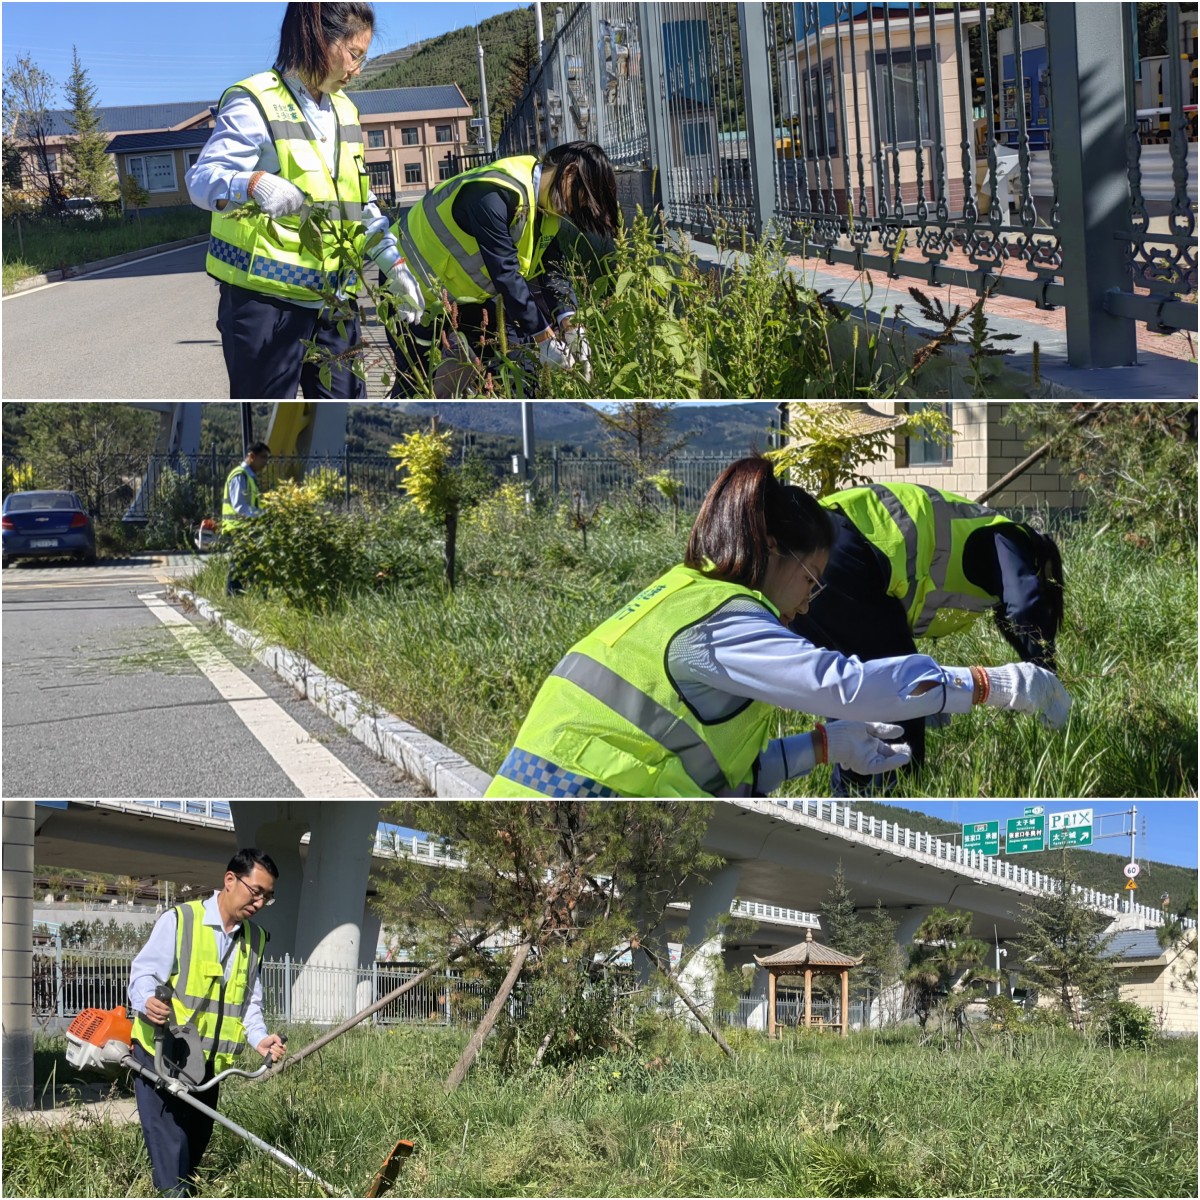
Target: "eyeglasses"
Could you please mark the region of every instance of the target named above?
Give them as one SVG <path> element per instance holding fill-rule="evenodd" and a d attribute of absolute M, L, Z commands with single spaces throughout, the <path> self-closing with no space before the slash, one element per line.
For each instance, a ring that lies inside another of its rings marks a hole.
<path fill-rule="evenodd" d="M 812 584 L 808 597 L 810 603 L 823 593 L 827 589 L 828 585 L 814 575 L 805 562 L 792 552 L 786 551 L 785 553 L 797 562 L 808 576 Z"/>
<path fill-rule="evenodd" d="M 347 46 L 346 51 L 350 61 L 351 68 L 355 68 L 362 65 L 365 61 L 369 50 L 365 50 L 359 54 L 353 54 Z"/>
<path fill-rule="evenodd" d="M 269 907 L 275 903 L 275 896 L 273 892 L 266 892 L 248 883 L 241 877 L 234 877 L 245 886 L 250 894 L 252 899 L 257 901 L 261 901 L 263 907 Z"/>

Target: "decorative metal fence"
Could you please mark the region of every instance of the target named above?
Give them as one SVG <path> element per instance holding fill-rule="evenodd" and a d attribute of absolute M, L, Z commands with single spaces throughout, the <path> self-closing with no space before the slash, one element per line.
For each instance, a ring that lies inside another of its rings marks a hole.
<path fill-rule="evenodd" d="M 1077 367 L 1124 365 L 1136 362 L 1135 319 L 1158 331 L 1196 328 L 1196 9 L 1165 4 L 1166 55 L 1139 56 L 1135 4 L 1046 4 L 1044 21 L 1024 22 L 1017 4 L 801 3 L 601 3 L 560 6 L 553 42 L 499 139 L 500 154 L 524 153 L 580 138 L 598 141 L 616 162 L 623 207 L 660 202 L 668 225 L 708 238 L 720 229 L 782 235 L 796 253 L 937 285 L 948 283 L 1023 298 L 1042 308 L 1066 306 L 1068 358 Z"/>
<path fill-rule="evenodd" d="M 241 460 L 239 455 L 213 451 L 193 457 L 151 455 L 134 503 L 124 512 L 126 521 L 146 521 L 155 513 L 178 511 L 189 518 L 197 514 L 220 516 L 223 491 L 229 473 Z M 390 457 L 347 454 L 322 459 L 275 457 L 260 481 L 266 491 L 281 479 L 307 470 L 310 479 L 315 471 L 327 473 L 325 500 L 347 508 L 363 500 L 378 502 L 402 495 L 396 461 Z M 589 503 L 606 500 L 633 489 L 640 478 L 629 462 L 609 457 L 574 458 L 561 455 L 554 449 L 539 454 L 527 471 L 536 491 L 556 504 L 579 491 Z M 694 512 L 718 474 L 740 455 L 714 453 L 671 456 L 661 468 L 681 482 L 680 508 Z M 514 457 L 484 457 L 480 459 L 500 483 L 514 476 Z M 666 504 L 651 488 L 647 494 L 649 504 Z M 182 504 L 172 499 L 184 493 Z"/>

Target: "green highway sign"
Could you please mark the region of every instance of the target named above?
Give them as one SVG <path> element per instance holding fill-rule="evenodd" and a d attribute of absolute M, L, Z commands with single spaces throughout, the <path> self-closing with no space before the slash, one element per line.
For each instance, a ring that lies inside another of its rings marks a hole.
<path fill-rule="evenodd" d="M 1009 818 L 1006 825 L 1006 844 L 1005 849 L 1007 854 L 1041 851 L 1045 849 L 1045 823 L 1046 819 L 1044 815 L 1028 815 L 1017 818 Z"/>
<path fill-rule="evenodd" d="M 963 849 L 978 851 L 986 855 L 997 855 L 999 851 L 999 821 L 992 821 L 968 824 L 962 826 Z"/>
<path fill-rule="evenodd" d="M 1093 809 L 1083 809 L 1049 814 L 1047 818 L 1048 824 L 1048 835 L 1047 848 L 1051 849 L 1066 846 L 1078 846 L 1091 845 L 1093 836 Z"/>

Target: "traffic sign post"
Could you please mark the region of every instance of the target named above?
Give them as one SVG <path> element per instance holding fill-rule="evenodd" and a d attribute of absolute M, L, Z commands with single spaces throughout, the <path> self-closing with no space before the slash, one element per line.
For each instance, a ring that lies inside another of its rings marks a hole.
<path fill-rule="evenodd" d="M 1008 819 L 1006 825 L 1006 853 L 1010 854 L 1041 851 L 1045 849 L 1045 815 L 1027 815 L 1021 817 Z"/>
<path fill-rule="evenodd" d="M 1093 809 L 1083 809 L 1049 814 L 1047 818 L 1047 848 L 1051 849 L 1068 846 L 1078 846 L 1091 845 L 1093 837 Z"/>
<path fill-rule="evenodd" d="M 977 851 L 987 856 L 994 856 L 999 854 L 999 820 L 962 825 L 962 844 L 964 849 Z"/>

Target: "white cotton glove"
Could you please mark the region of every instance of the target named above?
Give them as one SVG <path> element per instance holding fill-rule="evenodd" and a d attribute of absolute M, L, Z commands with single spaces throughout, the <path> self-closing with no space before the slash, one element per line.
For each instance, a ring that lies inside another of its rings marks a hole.
<path fill-rule="evenodd" d="M 1052 672 L 1028 662 L 984 669 L 991 686 L 984 705 L 1037 715 L 1044 726 L 1050 729 L 1062 729 L 1067 722 L 1072 702 L 1070 695 Z"/>
<path fill-rule="evenodd" d="M 425 312 L 425 306 L 423 294 L 415 277 L 403 259 L 399 259 L 383 271 L 386 288 L 396 297 L 395 311 L 398 318 L 406 324 L 420 324 Z"/>
<path fill-rule="evenodd" d="M 574 360 L 575 365 L 580 368 L 585 381 L 590 381 L 591 377 L 590 354 L 590 346 L 582 327 L 574 326 L 562 334 L 562 339 L 570 351 Z"/>
<path fill-rule="evenodd" d="M 575 360 L 570 348 L 565 340 L 552 336 L 536 344 L 540 360 L 554 368 L 565 369 L 572 367 Z"/>
<path fill-rule="evenodd" d="M 293 215 L 301 211 L 307 202 L 306 194 L 287 180 L 272 174 L 262 174 L 254 183 L 249 195 L 259 206 L 266 215 L 274 218 Z"/>
<path fill-rule="evenodd" d="M 898 725 L 841 720 L 824 725 L 828 763 L 839 764 L 861 774 L 875 774 L 904 767 L 911 761 L 911 750 L 907 743 L 893 744 L 880 739 L 901 736 L 904 730 Z"/>

